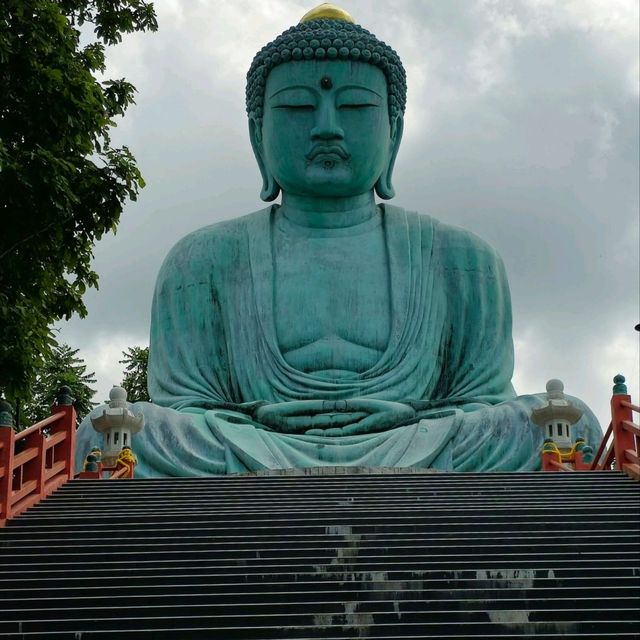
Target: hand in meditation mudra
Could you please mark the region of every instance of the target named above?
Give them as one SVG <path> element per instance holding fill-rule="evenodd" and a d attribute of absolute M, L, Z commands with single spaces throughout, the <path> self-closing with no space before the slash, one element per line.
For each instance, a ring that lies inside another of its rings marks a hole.
<path fill-rule="evenodd" d="M 148 378 L 152 404 L 136 403 L 131 410 L 145 415 L 145 428 L 133 438 L 138 461 L 137 476 L 192 476 L 327 465 L 430 468 L 446 470 L 529 470 L 538 468 L 543 431 L 529 420 L 531 409 L 546 403 L 544 395 L 516 397 L 511 384 L 513 361 L 510 296 L 503 265 L 495 251 L 475 235 L 424 215 L 376 202 L 393 198 L 392 173 L 402 136 L 406 93 L 405 73 L 397 53 L 336 8 L 323 4 L 257 53 L 248 73 L 246 97 L 250 137 L 263 180 L 261 199 L 272 202 L 281 192 L 281 203 L 246 216 L 200 229 L 179 241 L 161 267 L 153 304 Z M 602 435 L 596 419 L 583 403 L 572 399 L 585 413 L 573 432 L 595 445 Z M 79 454 L 98 441 L 86 419 L 79 433 Z"/>

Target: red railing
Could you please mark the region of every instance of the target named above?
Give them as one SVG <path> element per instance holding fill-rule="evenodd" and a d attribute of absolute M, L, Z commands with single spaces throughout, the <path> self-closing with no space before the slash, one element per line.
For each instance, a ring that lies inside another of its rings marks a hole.
<path fill-rule="evenodd" d="M 632 404 L 622 376 L 617 376 L 614 380 L 616 384 L 611 401 L 612 420 L 591 465 L 591 470 L 604 470 L 613 468 L 624 472 L 636 480 L 640 480 L 640 425 L 633 422 L 633 412 L 640 413 L 640 407 Z"/>
<path fill-rule="evenodd" d="M 75 447 L 76 414 L 73 405 L 60 405 L 53 406 L 51 416 L 19 433 L 15 432 L 12 426 L 0 426 L 0 527 L 4 526 L 7 520 L 16 516 L 38 502 L 74 476 L 73 463 Z"/>

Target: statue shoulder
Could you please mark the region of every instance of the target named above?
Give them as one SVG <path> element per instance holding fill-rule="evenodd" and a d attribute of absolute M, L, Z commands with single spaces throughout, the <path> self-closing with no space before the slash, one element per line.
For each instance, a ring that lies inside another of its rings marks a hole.
<path fill-rule="evenodd" d="M 268 208 L 236 218 L 215 223 L 193 231 L 180 239 L 172 248 L 167 255 L 161 268 L 161 274 L 177 270 L 180 272 L 198 270 L 204 267 L 221 266 L 228 262 L 232 262 L 238 254 L 239 247 L 245 244 L 248 229 L 258 224 L 264 217 L 269 215 Z"/>
<path fill-rule="evenodd" d="M 474 233 L 460 227 L 443 222 L 429 215 L 418 212 L 405 210 L 399 207 L 391 207 L 386 205 L 387 214 L 395 220 L 406 220 L 410 227 L 419 227 L 422 238 L 423 247 L 432 247 L 433 254 L 448 262 L 447 257 L 454 261 L 468 259 L 472 256 L 476 256 L 483 262 L 501 260 L 496 250 L 487 242 Z"/>
<path fill-rule="evenodd" d="M 445 260 L 449 258 L 452 262 L 459 262 L 468 266 L 475 264 L 482 265 L 498 264 L 502 267 L 502 261 L 497 251 L 486 241 L 471 231 L 450 224 L 434 221 L 434 251 L 438 252 Z"/>

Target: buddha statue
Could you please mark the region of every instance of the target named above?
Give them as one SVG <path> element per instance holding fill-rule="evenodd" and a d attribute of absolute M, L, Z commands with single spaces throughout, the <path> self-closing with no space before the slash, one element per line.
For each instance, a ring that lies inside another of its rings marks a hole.
<path fill-rule="evenodd" d="M 468 471 L 538 469 L 542 434 L 530 418 L 531 410 L 547 403 L 543 394 L 517 397 L 511 384 L 513 361 L 510 296 L 503 263 L 494 250 L 475 235 L 430 217 L 383 203 L 394 196 L 392 173 L 402 137 L 406 92 L 405 72 L 397 53 L 334 6 L 322 5 L 259 51 L 247 75 L 246 103 L 251 143 L 262 177 L 261 199 L 272 203 L 281 193 L 281 202 L 245 216 L 205 227 L 180 240 L 165 260 L 158 278 L 152 310 L 148 380 L 152 403 L 135 403 L 131 411 L 144 414 L 146 427 L 132 439 L 140 476 L 192 476 L 320 466 L 394 467 Z M 573 433 L 594 446 L 602 432 L 590 409 L 574 397 L 583 414 Z M 78 434 L 79 457 L 100 441 L 86 419 Z"/>

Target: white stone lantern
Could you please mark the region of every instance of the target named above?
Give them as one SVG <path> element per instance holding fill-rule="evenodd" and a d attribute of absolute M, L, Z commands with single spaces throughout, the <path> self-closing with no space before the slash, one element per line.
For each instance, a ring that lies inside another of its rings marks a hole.
<path fill-rule="evenodd" d="M 104 440 L 102 456 L 102 461 L 105 466 L 113 466 L 122 448 L 126 446 L 131 447 L 133 434 L 141 430 L 144 425 L 144 416 L 140 414 L 134 414 L 127 407 L 127 391 L 121 387 L 115 385 L 111 390 L 109 396 L 110 400 L 108 408 L 104 409 L 102 415 L 90 419 L 94 429 L 103 434 Z"/>
<path fill-rule="evenodd" d="M 573 446 L 572 427 L 582 416 L 582 411 L 569 403 L 564 394 L 564 385 L 559 379 L 550 379 L 546 385 L 548 404 L 544 407 L 532 411 L 532 421 L 542 427 L 544 438 L 552 440 L 561 451 L 571 450 Z"/>

